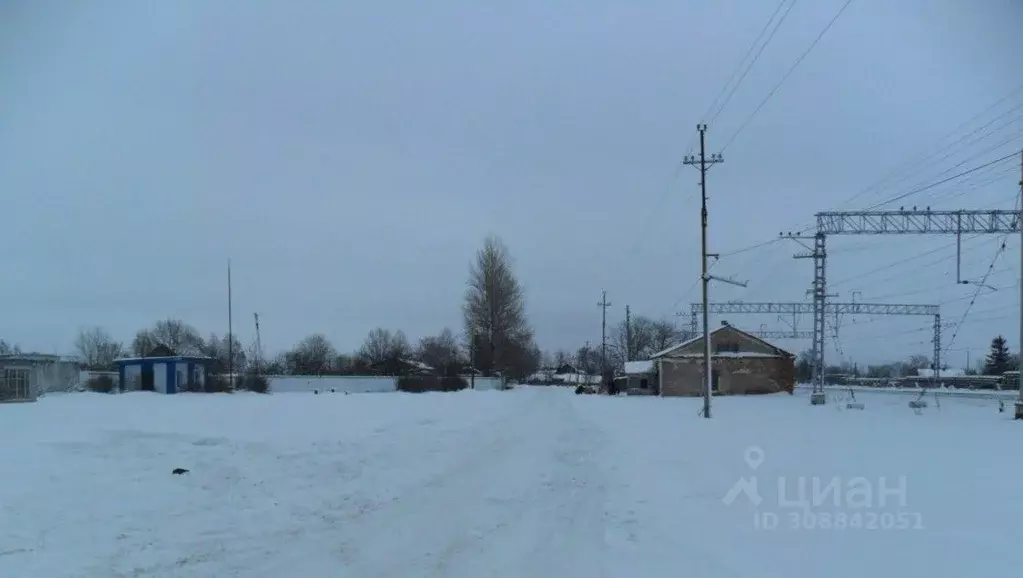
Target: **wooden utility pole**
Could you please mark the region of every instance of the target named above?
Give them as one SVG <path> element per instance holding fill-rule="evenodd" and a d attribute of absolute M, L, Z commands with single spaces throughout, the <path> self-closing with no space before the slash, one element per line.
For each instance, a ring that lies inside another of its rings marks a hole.
<path fill-rule="evenodd" d="M 701 270 L 703 313 L 704 367 L 704 397 L 703 418 L 711 418 L 711 402 L 713 378 L 710 334 L 709 325 L 709 298 L 708 291 L 710 280 L 713 279 L 740 286 L 746 286 L 742 283 L 710 275 L 708 271 L 708 257 L 713 255 L 708 253 L 707 238 L 708 216 L 706 186 L 706 173 L 712 165 L 723 162 L 722 154 L 706 155 L 705 140 L 706 124 L 697 125 L 700 143 L 700 154 L 698 158 L 689 154 L 684 160 L 682 164 L 697 166 L 700 172 L 701 204 Z"/>
<path fill-rule="evenodd" d="M 707 236 L 708 216 L 706 186 L 706 174 L 709 167 L 724 160 L 718 155 L 714 155 L 708 160 L 706 156 L 705 139 L 706 125 L 698 125 L 697 129 L 700 137 L 700 155 L 698 159 L 691 156 L 685 160 L 683 164 L 698 165 L 700 173 L 701 201 L 701 269 L 703 316 L 702 320 L 704 347 L 704 397 L 703 418 L 711 418 L 712 372 L 711 346 L 709 324 L 709 304 L 708 288 L 710 279 L 708 275 L 708 259 Z"/>
<path fill-rule="evenodd" d="M 602 300 L 597 305 L 602 308 L 602 329 L 601 352 L 601 375 L 607 370 L 606 353 L 606 312 L 611 303 L 607 301 L 607 293 L 606 290 L 602 292 Z"/>
<path fill-rule="evenodd" d="M 630 308 L 627 304 L 625 308 L 626 318 L 625 320 L 626 324 L 626 350 L 624 355 L 625 361 L 631 361 L 632 353 L 632 338 L 631 323 Z"/>

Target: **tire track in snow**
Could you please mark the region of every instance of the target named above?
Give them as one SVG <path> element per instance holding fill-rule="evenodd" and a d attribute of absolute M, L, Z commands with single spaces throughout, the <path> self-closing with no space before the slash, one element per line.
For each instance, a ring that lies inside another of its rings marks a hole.
<path fill-rule="evenodd" d="M 554 575 L 564 571 L 571 575 L 603 576 L 604 537 L 602 473 L 588 457 L 600 447 L 599 433 L 576 419 L 569 401 L 553 392 L 515 392 L 530 399 L 487 438 L 471 440 L 471 459 L 459 462 L 406 495 L 365 516 L 346 533 L 344 545 L 350 575 L 363 577 L 434 576 L 440 577 Z"/>

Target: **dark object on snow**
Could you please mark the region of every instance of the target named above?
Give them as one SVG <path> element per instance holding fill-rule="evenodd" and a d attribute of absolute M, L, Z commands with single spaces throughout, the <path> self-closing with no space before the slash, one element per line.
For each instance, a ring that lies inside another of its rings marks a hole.
<path fill-rule="evenodd" d="M 618 387 L 613 378 L 611 378 L 607 383 L 606 388 L 608 395 L 614 396 L 618 395 L 619 391 Z"/>
<path fill-rule="evenodd" d="M 320 393 L 319 392 L 318 390 L 314 389 L 313 393 L 316 394 Z"/>
<path fill-rule="evenodd" d="M 999 400 L 999 406 L 998 411 L 999 413 L 1003 413 L 1005 410 L 1005 405 L 1003 400 Z"/>
<path fill-rule="evenodd" d="M 335 393 L 335 389 L 333 388 L 330 389 L 331 393 Z"/>
<path fill-rule="evenodd" d="M 172 472 L 173 475 L 182 475 L 189 472 L 189 470 L 188 469 L 180 468 L 175 468 Z"/>

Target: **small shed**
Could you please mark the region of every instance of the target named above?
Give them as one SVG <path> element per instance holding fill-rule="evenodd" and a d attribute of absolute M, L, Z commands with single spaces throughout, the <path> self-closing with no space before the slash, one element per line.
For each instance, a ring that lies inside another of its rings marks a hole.
<path fill-rule="evenodd" d="M 736 327 L 725 323 L 710 332 L 712 360 L 712 391 L 716 394 L 764 394 L 785 391 L 792 393 L 795 382 L 794 355 Z M 698 396 L 704 392 L 704 342 L 702 336 L 678 344 L 653 355 L 657 368 L 660 395 L 665 396 Z"/>
<path fill-rule="evenodd" d="M 177 355 L 167 348 L 159 347 L 150 356 L 119 359 L 115 361 L 119 378 L 119 390 L 124 391 L 154 391 L 160 393 L 172 394 L 192 390 L 202 390 L 209 378 L 209 368 L 214 361 L 212 357 Z"/>
<path fill-rule="evenodd" d="M 624 365 L 624 375 L 625 379 L 624 390 L 627 391 L 638 390 L 644 393 L 648 392 L 652 393 L 656 393 L 657 385 L 657 372 L 654 360 L 643 360 L 641 361 L 627 361 Z"/>
<path fill-rule="evenodd" d="M 33 401 L 40 395 L 51 392 L 68 391 L 78 385 L 81 365 L 77 359 L 56 355 L 32 353 L 19 353 L 0 356 L 0 402 Z"/>

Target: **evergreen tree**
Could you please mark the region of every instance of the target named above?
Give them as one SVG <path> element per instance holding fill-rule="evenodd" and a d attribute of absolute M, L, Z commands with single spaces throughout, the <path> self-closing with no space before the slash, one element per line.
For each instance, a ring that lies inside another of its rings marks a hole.
<path fill-rule="evenodd" d="M 1007 371 L 1012 369 L 1012 362 L 1006 342 L 1006 339 L 1000 335 L 992 339 L 991 350 L 985 360 L 984 371 L 984 375 L 1000 375 Z"/>

